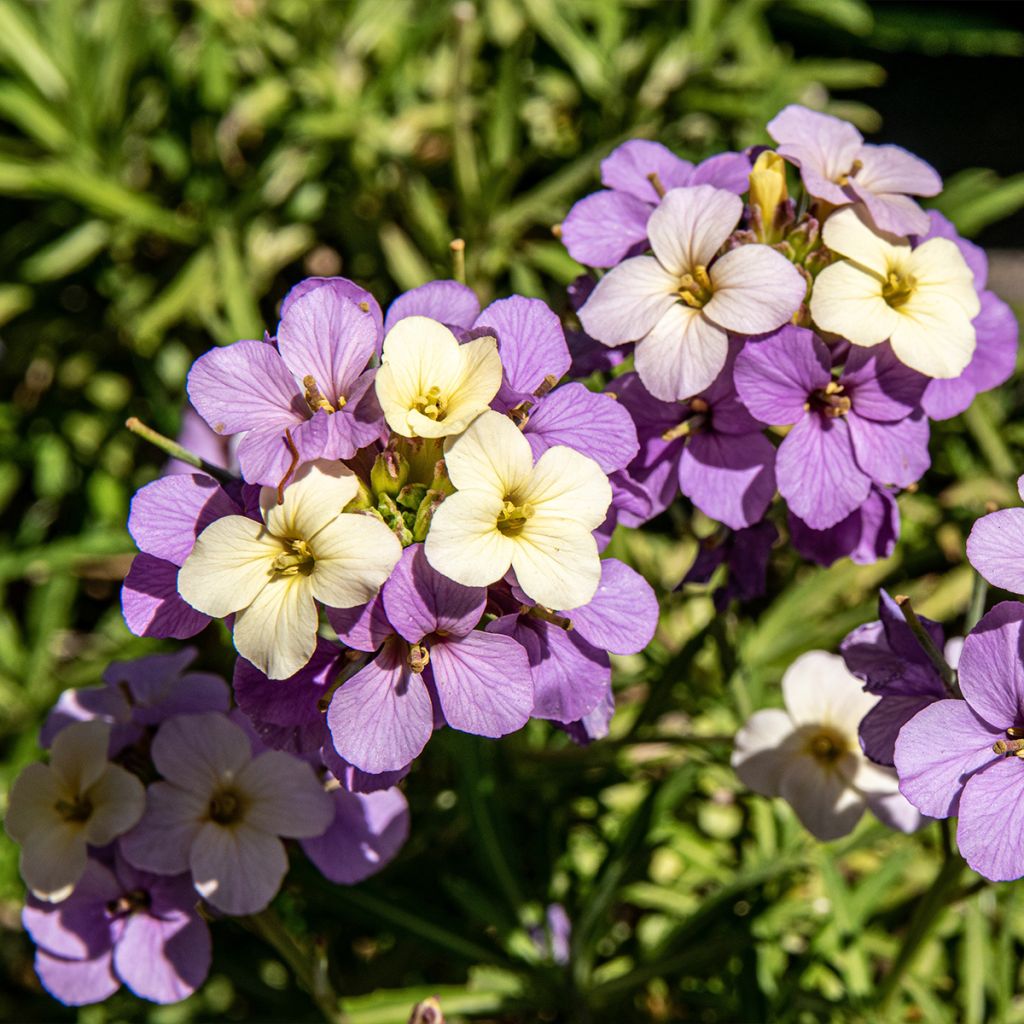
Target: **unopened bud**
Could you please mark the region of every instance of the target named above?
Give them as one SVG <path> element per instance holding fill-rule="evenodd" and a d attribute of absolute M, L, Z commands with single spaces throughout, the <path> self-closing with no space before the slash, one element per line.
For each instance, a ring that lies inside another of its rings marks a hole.
<path fill-rule="evenodd" d="M 455 492 L 455 488 L 450 479 L 445 462 L 442 458 L 435 463 L 433 477 L 431 481 L 429 491 L 438 492 L 445 496 Z"/>
<path fill-rule="evenodd" d="M 421 503 L 428 489 L 426 485 L 421 483 L 405 485 L 397 495 L 396 502 L 399 507 L 410 512 L 415 512 Z"/>
<path fill-rule="evenodd" d="M 378 455 L 371 470 L 371 483 L 376 493 L 397 496 L 408 479 L 410 470 L 408 460 L 398 452 L 388 449 Z"/>
<path fill-rule="evenodd" d="M 421 542 L 425 539 L 429 530 L 433 515 L 446 496 L 443 492 L 431 489 L 427 490 L 417 510 L 415 519 L 412 529 L 413 542 Z"/>
<path fill-rule="evenodd" d="M 762 230 L 766 239 L 770 237 L 776 225 L 779 208 L 788 198 L 786 179 L 785 160 L 773 151 L 765 150 L 758 157 L 750 174 L 750 202 L 760 210 Z"/>
<path fill-rule="evenodd" d="M 366 483 L 361 479 L 357 477 L 358 490 L 355 496 L 348 503 L 342 511 L 346 513 L 353 513 L 371 509 L 374 503 L 372 494 Z"/>

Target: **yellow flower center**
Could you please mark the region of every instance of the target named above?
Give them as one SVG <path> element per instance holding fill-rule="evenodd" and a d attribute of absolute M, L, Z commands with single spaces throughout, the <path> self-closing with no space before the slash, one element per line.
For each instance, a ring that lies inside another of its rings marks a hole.
<path fill-rule="evenodd" d="M 847 739 L 835 730 L 825 726 L 819 726 L 807 738 L 805 744 L 805 751 L 811 755 L 818 763 L 825 767 L 831 767 L 850 749 Z"/>
<path fill-rule="evenodd" d="M 447 402 L 441 395 L 440 388 L 436 386 L 431 386 L 426 393 L 416 397 L 413 404 L 414 409 L 430 419 L 436 421 L 442 421 L 445 417 Z"/>
<path fill-rule="evenodd" d="M 891 308 L 897 309 L 907 302 L 913 293 L 916 285 L 915 279 L 908 273 L 891 270 L 882 287 L 882 297 Z"/>
<path fill-rule="evenodd" d="M 407 663 L 412 671 L 417 674 L 422 674 L 429 663 L 430 659 L 428 648 L 422 644 L 410 645 L 407 659 Z"/>
<path fill-rule="evenodd" d="M 704 265 L 697 265 L 692 272 L 684 275 L 680 280 L 678 288 L 678 294 L 680 299 L 689 306 L 693 308 L 702 308 L 712 298 L 712 285 L 707 269 Z"/>
<path fill-rule="evenodd" d="M 505 536 L 516 536 L 521 532 L 527 520 L 533 516 L 534 508 L 528 504 L 517 505 L 511 500 L 506 499 L 501 510 L 498 514 L 496 525 L 498 530 Z"/>
<path fill-rule="evenodd" d="M 272 573 L 281 576 L 293 576 L 301 572 L 307 576 L 312 570 L 315 560 L 309 545 L 304 539 L 284 540 L 285 550 L 275 558 L 272 564 Z"/>
<path fill-rule="evenodd" d="M 208 804 L 208 820 L 221 825 L 230 825 L 236 823 L 243 817 L 245 809 L 245 800 L 237 790 L 230 788 L 224 788 L 214 793 Z"/>
<path fill-rule="evenodd" d="M 86 795 L 77 795 L 68 800 L 62 799 L 57 801 L 55 808 L 64 821 L 71 823 L 82 823 L 88 820 L 93 812 L 93 805 Z"/>
<path fill-rule="evenodd" d="M 311 412 L 315 413 L 320 410 L 326 411 L 329 415 L 344 407 L 346 400 L 343 396 L 339 396 L 336 407 L 319 391 L 315 379 L 312 375 L 307 375 L 303 378 L 304 394 L 305 400 Z"/>

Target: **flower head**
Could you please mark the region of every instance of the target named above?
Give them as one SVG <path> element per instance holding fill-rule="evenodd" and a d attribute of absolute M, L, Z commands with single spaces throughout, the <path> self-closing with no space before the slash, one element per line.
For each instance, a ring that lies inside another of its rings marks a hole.
<path fill-rule="evenodd" d="M 1024 594 L 1024 508 L 1010 508 L 996 511 L 977 519 L 967 540 L 967 556 L 974 568 L 992 585 L 1016 594 Z M 1018 479 L 1018 492 L 1024 501 L 1024 475 Z"/>
<path fill-rule="evenodd" d="M 340 511 L 357 493 L 357 481 L 351 471 L 336 463 L 316 462 L 305 465 L 286 488 L 280 505 L 274 488 L 264 488 L 261 496 L 262 522 L 234 514 L 217 520 L 202 532 L 178 574 L 178 588 L 191 607 L 217 618 L 235 613 L 234 640 L 238 652 L 274 679 L 292 676 L 314 653 L 318 623 L 316 600 L 328 606 L 346 608 L 365 603 L 377 592 L 401 555 L 401 543 L 382 522 L 369 516 Z"/>
<path fill-rule="evenodd" d="M 234 916 L 259 912 L 274 897 L 287 869 L 287 857 L 280 836 L 311 837 L 324 833 L 334 816 L 334 805 L 307 763 L 280 751 L 268 751 L 253 757 L 250 741 L 244 730 L 221 714 L 180 715 L 162 724 L 152 743 L 152 761 L 164 780 L 149 786 L 146 812 L 137 826 L 121 840 L 121 850 L 132 865 L 157 874 L 178 874 L 190 870 L 196 890 L 216 908 Z"/>
<path fill-rule="evenodd" d="M 853 208 L 838 211 L 826 220 L 822 235 L 827 247 L 845 258 L 823 269 L 816 278 L 810 301 L 811 316 L 821 330 L 841 335 L 855 345 L 870 347 L 888 340 L 899 360 L 928 377 L 950 378 L 959 376 L 970 362 L 976 345 L 975 329 L 971 322 L 981 309 L 971 272 L 955 242 L 935 236 L 914 248 L 905 239 L 890 240 L 872 231 Z"/>
<path fill-rule="evenodd" d="M 58 902 L 68 897 L 81 877 L 87 862 L 87 845 L 102 846 L 133 827 L 143 813 L 145 794 L 140 781 L 122 768 L 107 761 L 111 727 L 103 721 L 73 723 L 59 733 L 53 741 L 49 765 L 33 762 L 18 776 L 11 790 L 4 828 L 21 847 L 20 871 L 32 893 L 43 901 Z"/>
<path fill-rule="evenodd" d="M 388 425 L 397 433 L 406 437 L 444 437 L 459 434 L 489 405 L 501 386 L 502 368 L 495 339 L 486 335 L 461 344 L 445 325 L 418 314 L 398 320 L 385 337 L 381 366 L 376 376 L 376 391 Z"/>
<path fill-rule="evenodd" d="M 920 817 L 898 793 L 895 773 L 870 762 L 861 751 L 856 732 L 860 720 L 878 700 L 863 691 L 858 680 L 849 673 L 838 656 L 821 651 L 811 651 L 798 658 L 785 673 L 782 682 L 785 710 L 772 709 L 757 711 L 738 732 L 731 762 L 741 780 L 757 793 L 785 798 L 806 828 L 821 840 L 836 839 L 851 832 L 867 806 L 888 825 L 909 832 L 920 825 Z"/>
<path fill-rule="evenodd" d="M 591 600 L 600 581 L 600 559 L 592 533 L 604 520 L 612 495 L 607 478 L 594 460 L 560 444 L 546 450 L 535 464 L 529 442 L 509 418 L 493 411 L 482 414 L 462 436 L 447 443 L 445 458 L 451 480 L 457 489 L 436 511 L 425 544 L 426 557 L 437 571 L 466 586 L 486 586 L 502 578 L 511 566 L 521 587 L 531 598 L 548 607 L 572 609 Z"/>
<path fill-rule="evenodd" d="M 710 386 L 728 360 L 728 333 L 759 334 L 779 328 L 797 311 L 807 290 L 803 276 L 782 254 L 764 245 L 742 245 L 718 256 L 743 214 L 743 201 L 735 194 L 703 185 L 670 190 L 647 224 L 653 255 L 629 258 L 604 276 L 578 314 L 586 332 L 608 346 L 636 340 L 636 369 L 648 390 L 656 397 L 668 401 L 691 396 Z"/>

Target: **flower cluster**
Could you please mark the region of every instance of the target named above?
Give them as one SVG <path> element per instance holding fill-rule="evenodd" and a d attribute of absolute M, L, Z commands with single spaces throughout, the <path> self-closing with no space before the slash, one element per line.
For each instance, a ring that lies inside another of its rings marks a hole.
<path fill-rule="evenodd" d="M 408 833 L 408 805 L 398 789 L 384 787 L 368 794 L 353 791 L 351 773 L 332 774 L 315 750 L 304 755 L 269 749 L 232 705 L 230 687 L 215 675 L 186 671 L 196 652 L 189 650 L 110 665 L 102 687 L 65 691 L 44 725 L 40 741 L 50 749 L 49 764 L 33 763 L 20 774 L 10 793 L 5 829 L 21 846 L 21 872 L 31 892 L 23 913 L 24 926 L 37 945 L 36 968 L 45 989 L 69 1006 L 102 1001 L 124 984 L 139 996 L 160 1003 L 177 1002 L 192 993 L 206 979 L 212 954 L 208 920 L 218 915 L 248 915 L 263 911 L 276 894 L 289 866 L 284 839 L 298 839 L 310 860 L 333 882 L 351 885 L 378 871 L 398 852 Z"/>
<path fill-rule="evenodd" d="M 233 438 L 242 479 L 175 473 L 143 487 L 133 500 L 128 526 L 140 550 L 123 588 L 123 611 L 130 628 L 141 635 L 187 637 L 217 618 L 229 622 L 239 658 L 234 681 L 237 702 L 267 744 L 300 753 L 322 750 L 330 767 L 376 778 L 404 772 L 439 725 L 494 738 L 520 729 L 531 716 L 551 719 L 580 740 L 604 734 L 611 709 L 609 653 L 639 652 L 653 635 L 658 608 L 650 587 L 626 565 L 599 556 L 613 523 L 611 475 L 624 469 L 638 453 L 636 430 L 626 405 L 565 378 L 572 358 L 559 318 L 539 300 L 514 296 L 481 309 L 473 292 L 455 281 L 436 281 L 398 297 L 385 315 L 370 294 L 338 278 L 305 280 L 285 298 L 276 336 L 217 348 L 196 360 L 188 379 L 190 401 L 216 436 Z"/>
<path fill-rule="evenodd" d="M 561 237 L 574 259 L 604 272 L 579 282 L 571 292 L 591 355 L 588 365 L 607 369 L 631 358 L 634 367 L 609 385 L 635 419 L 640 450 L 626 468 L 611 475 L 617 521 L 637 526 L 664 510 L 680 492 L 722 528 L 689 579 L 707 578 L 710 559 L 742 565 L 728 550 L 750 548 L 756 563 L 776 524 L 765 521 L 777 491 L 786 504 L 790 542 L 801 555 L 826 566 L 842 556 L 868 563 L 891 553 L 901 527 L 895 495 L 915 483 L 929 466 L 929 419 L 946 419 L 966 409 L 977 393 L 1001 384 L 1013 369 L 1018 330 L 1010 308 L 986 288 L 987 264 L 983 251 L 960 237 L 940 213 L 922 211 L 915 198 L 938 195 L 942 183 L 932 167 L 895 145 L 867 145 L 853 126 L 828 115 L 790 105 L 766 126 L 777 147 L 722 154 L 694 167 L 655 142 L 633 141 L 620 146 L 601 164 L 604 189 L 577 202 L 561 225 Z M 721 599 L 763 592 L 763 571 L 740 568 L 745 578 L 722 593 Z M 787 165 L 798 171 L 803 193 L 790 198 Z M 602 364 L 595 352 L 602 345 L 610 355 Z"/>

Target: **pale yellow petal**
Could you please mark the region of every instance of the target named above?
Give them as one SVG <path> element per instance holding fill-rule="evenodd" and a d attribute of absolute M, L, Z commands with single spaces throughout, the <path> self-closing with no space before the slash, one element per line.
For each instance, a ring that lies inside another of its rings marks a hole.
<path fill-rule="evenodd" d="M 358 482 L 352 471 L 338 461 L 317 460 L 302 466 L 283 492 L 283 502 L 278 505 L 276 489 L 266 487 L 261 490 L 260 501 L 267 527 L 274 536 L 310 540 L 328 523 L 336 517 L 358 492 Z"/>
<path fill-rule="evenodd" d="M 315 648 L 319 617 L 313 597 L 311 578 L 300 573 L 293 576 L 275 576 L 262 590 L 253 602 L 239 612 L 235 619 L 234 640 L 237 651 L 271 679 L 284 679 L 294 674 L 308 662 Z"/>
<path fill-rule="evenodd" d="M 274 560 L 283 550 L 282 543 L 271 534 L 263 524 L 243 516 L 228 516 L 214 522 L 203 531 L 178 574 L 178 589 L 183 599 L 194 608 L 210 616 L 221 618 L 250 604 L 271 578 L 271 567 Z"/>
<path fill-rule="evenodd" d="M 878 697 L 865 693 L 862 683 L 849 672 L 840 656 L 822 650 L 812 650 L 801 655 L 787 669 L 782 680 L 783 695 L 788 713 L 796 726 L 827 725 L 843 734 L 853 746 L 857 745 L 856 736 L 860 720 L 877 703 Z"/>
<path fill-rule="evenodd" d="M 99 721 L 85 721 L 71 724 L 58 733 L 52 744 L 50 758 L 50 767 L 73 795 L 83 792 L 100 778 L 108 767 L 108 751 L 111 728 L 108 723 Z"/>
<path fill-rule="evenodd" d="M 146 804 L 145 790 L 138 778 L 117 765 L 108 765 L 101 777 L 83 794 L 92 806 L 92 814 L 84 824 L 86 840 L 92 845 L 101 846 L 105 845 L 134 826 L 142 816 Z"/>
<path fill-rule="evenodd" d="M 85 870 L 87 859 L 86 841 L 81 826 L 62 822 L 59 827 L 48 831 L 34 831 L 23 844 L 19 861 L 19 870 L 26 884 L 36 897 L 47 902 L 61 902 L 69 896 Z"/>
<path fill-rule="evenodd" d="M 503 498 L 491 492 L 476 490 L 462 490 L 446 498 L 435 512 L 425 541 L 424 552 L 433 569 L 466 586 L 486 586 L 502 578 L 511 565 L 515 542 L 497 529 L 497 517 L 503 506 Z"/>
<path fill-rule="evenodd" d="M 310 578 L 313 596 L 329 607 L 350 608 L 365 603 L 375 596 L 401 557 L 402 545 L 394 534 L 380 519 L 360 514 L 344 514 L 339 516 L 319 533 L 311 546 L 315 560 Z"/>
<path fill-rule="evenodd" d="M 605 520 L 612 497 L 611 488 L 607 477 L 594 460 L 566 446 L 554 446 L 542 454 L 526 484 L 511 497 L 515 505 L 530 505 L 535 516 L 541 516 L 552 525 L 562 520 L 568 526 L 589 531 L 597 528 Z"/>
<path fill-rule="evenodd" d="M 955 243 L 945 238 L 931 238 L 912 251 L 908 263 L 908 271 L 915 282 L 915 292 L 926 292 L 933 289 L 946 298 L 960 305 L 969 319 L 976 317 L 980 311 L 980 302 L 971 271 Z"/>
<path fill-rule="evenodd" d="M 438 422 L 446 427 L 449 435 L 463 431 L 475 417 L 486 410 L 500 388 L 502 376 L 502 366 L 495 338 L 483 337 L 468 342 L 460 346 L 462 365 L 461 377 L 457 385 L 447 397 L 447 406 L 444 419 Z"/>
<path fill-rule="evenodd" d="M 458 489 L 472 488 L 486 491 L 503 499 L 523 486 L 533 469 L 533 458 L 529 443 L 516 426 L 506 415 L 493 411 L 486 411 L 476 418 L 463 434 L 445 444 L 445 462 L 452 481 Z"/>
<path fill-rule="evenodd" d="M 815 323 L 821 330 L 840 335 L 858 346 L 874 346 L 888 339 L 893 334 L 899 315 L 889 307 L 882 296 L 882 284 L 874 275 L 847 261 L 842 261 L 823 269 L 815 280 L 810 301 L 810 312 Z"/>
<path fill-rule="evenodd" d="M 57 801 L 75 796 L 50 767 L 39 762 L 27 765 L 16 779 L 10 790 L 4 824 L 8 835 L 18 843 L 23 843 L 31 833 L 38 830 L 45 833 L 58 827 L 64 822 L 56 809 Z"/>
<path fill-rule="evenodd" d="M 884 280 L 893 264 L 900 256 L 899 250 L 909 251 L 909 244 L 894 245 L 872 230 L 858 215 L 858 207 L 844 207 L 833 213 L 825 222 L 822 233 L 823 240 L 828 248 L 860 264 Z"/>
<path fill-rule="evenodd" d="M 893 351 L 902 362 L 921 373 L 934 378 L 954 378 L 959 376 L 970 362 L 976 345 L 975 328 L 958 303 L 932 291 L 916 291 L 898 311 L 898 319 L 890 340 Z"/>
<path fill-rule="evenodd" d="M 590 532 L 580 528 L 566 529 L 564 523 L 536 516 L 528 521 L 516 539 L 512 557 L 512 566 L 521 589 L 537 603 L 557 610 L 569 610 L 588 603 L 596 594 L 601 574 L 600 558 L 596 542 Z"/>

